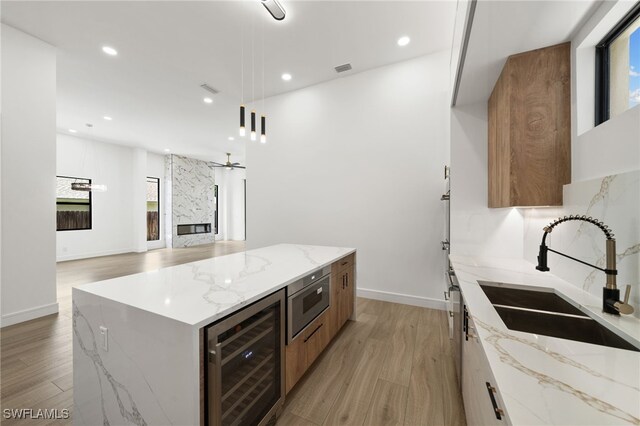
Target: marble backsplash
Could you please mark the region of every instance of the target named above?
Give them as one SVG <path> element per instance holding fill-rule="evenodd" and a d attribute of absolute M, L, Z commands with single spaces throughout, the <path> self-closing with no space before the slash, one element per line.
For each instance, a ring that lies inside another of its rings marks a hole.
<path fill-rule="evenodd" d="M 636 308 L 634 315 L 640 318 L 640 170 L 592 180 L 573 183 L 563 186 L 564 204 L 561 208 L 537 209 L 523 209 L 524 221 L 524 259 L 537 264 L 538 249 L 543 233 L 543 228 L 558 217 L 568 215 L 586 215 L 603 222 L 613 231 L 617 246 L 617 265 L 618 273 L 617 282 L 622 294 L 626 285 L 632 286 L 630 303 Z M 600 267 L 605 267 L 605 235 L 595 226 L 585 222 L 566 222 L 554 228 L 547 238 L 547 246 Z M 552 273 L 598 297 L 602 297 L 602 288 L 605 283 L 605 273 L 549 252 L 548 265 Z"/>
<path fill-rule="evenodd" d="M 171 181 L 171 199 L 170 203 L 171 213 L 171 244 L 172 248 L 187 247 L 214 242 L 215 199 L 214 194 L 215 180 L 213 163 L 171 154 L 167 159 L 167 168 L 170 173 Z M 177 235 L 177 225 L 203 224 L 206 223 L 211 224 L 211 233 L 184 235 Z"/>

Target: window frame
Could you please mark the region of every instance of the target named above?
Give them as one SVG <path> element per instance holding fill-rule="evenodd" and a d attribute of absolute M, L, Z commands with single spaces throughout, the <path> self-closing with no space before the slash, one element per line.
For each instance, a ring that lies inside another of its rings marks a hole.
<path fill-rule="evenodd" d="M 609 120 L 610 114 L 610 46 L 630 25 L 640 18 L 640 0 L 631 9 L 605 36 L 595 47 L 595 126 L 597 126 Z"/>
<path fill-rule="evenodd" d="M 93 220 L 92 213 L 93 215 L 92 200 L 92 191 L 88 191 L 89 193 L 89 228 L 74 228 L 60 229 L 58 228 L 57 217 L 56 218 L 56 232 L 73 231 L 79 231 L 92 230 Z M 56 175 L 56 179 L 61 178 L 79 180 L 88 181 L 91 186 L 93 180 L 90 178 L 75 177 L 60 175 Z M 56 206 L 61 205 L 77 205 L 81 203 L 61 202 L 57 201 L 58 197 L 56 192 Z"/>
<path fill-rule="evenodd" d="M 153 179 L 157 181 L 157 194 L 158 218 L 158 222 L 157 220 L 158 226 L 158 239 L 153 240 L 149 240 L 147 234 L 147 242 L 160 241 L 162 240 L 161 227 L 161 180 L 159 177 L 147 176 L 147 183 L 149 179 Z"/>

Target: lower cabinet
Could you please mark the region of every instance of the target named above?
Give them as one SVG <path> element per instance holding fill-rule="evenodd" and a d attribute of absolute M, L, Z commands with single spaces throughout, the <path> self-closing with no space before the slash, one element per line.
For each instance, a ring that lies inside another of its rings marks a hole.
<path fill-rule="evenodd" d="M 335 336 L 340 329 L 353 314 L 355 294 L 354 296 L 355 286 L 355 265 L 352 255 L 343 260 L 339 261 L 332 265 L 332 293 L 331 297 L 332 301 L 331 312 L 331 337 Z"/>
<path fill-rule="evenodd" d="M 331 339 L 329 317 L 330 310 L 327 310 L 317 318 L 286 347 L 286 371 L 285 375 L 286 387 L 286 393 L 288 393 L 329 343 Z"/>
<path fill-rule="evenodd" d="M 503 403 L 478 336 L 474 321 L 468 312 L 464 304 L 462 347 L 462 392 L 466 417 L 468 425 L 507 425 L 511 424 L 505 411 Z"/>
<path fill-rule="evenodd" d="M 285 357 L 285 380 L 286 394 L 291 390 L 321 353 L 353 313 L 355 297 L 355 255 L 352 254 L 332 264 L 331 292 L 330 307 L 313 321 L 294 339 L 286 346 Z"/>

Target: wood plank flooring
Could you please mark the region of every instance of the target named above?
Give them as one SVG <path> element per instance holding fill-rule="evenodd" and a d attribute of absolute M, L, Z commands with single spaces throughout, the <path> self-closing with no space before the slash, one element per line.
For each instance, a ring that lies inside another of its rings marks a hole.
<path fill-rule="evenodd" d="M 366 425 L 465 425 L 464 412 L 456 380 L 445 312 L 358 298 L 357 321 L 349 321 L 287 398 L 283 415 L 277 422 L 277 426 Z M 67 409 L 73 415 L 71 311 L 71 288 L 82 284 L 222 255 L 244 250 L 242 242 L 219 242 L 213 245 L 182 249 L 165 249 L 59 263 L 57 270 L 60 313 L 0 329 L 0 399 L 2 408 Z M 69 425 L 73 420 L 8 420 L 0 418 L 2 425 Z"/>
<path fill-rule="evenodd" d="M 357 298 L 357 321 L 348 323 L 287 397 L 282 417 L 278 420 L 277 425 L 323 426 L 352 425 L 466 425 L 463 404 L 457 383 L 451 343 L 448 336 L 448 324 L 445 312 L 367 299 Z"/>
<path fill-rule="evenodd" d="M 2 409 L 68 409 L 71 415 L 73 402 L 71 289 L 81 284 L 123 276 L 232 253 L 245 250 L 244 242 L 219 242 L 190 248 L 152 250 L 144 253 L 132 253 L 57 263 L 57 284 L 59 313 L 0 329 L 0 400 Z M 72 419 L 48 420 L 43 419 L 33 420 L 6 420 L 0 412 L 0 422 L 4 425 L 71 425 Z"/>

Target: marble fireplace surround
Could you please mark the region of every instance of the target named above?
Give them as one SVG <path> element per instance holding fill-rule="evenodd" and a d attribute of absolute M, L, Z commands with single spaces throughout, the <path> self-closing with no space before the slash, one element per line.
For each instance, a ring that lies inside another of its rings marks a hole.
<path fill-rule="evenodd" d="M 167 181 L 165 186 L 170 192 L 166 198 L 169 200 L 167 208 L 167 216 L 165 222 L 169 229 L 166 229 L 167 239 L 171 241 L 170 246 L 174 248 L 187 247 L 203 244 L 213 243 L 215 238 L 214 230 L 215 212 L 216 207 L 214 193 L 215 180 L 213 163 L 177 155 L 167 155 L 166 160 L 166 173 Z M 210 224 L 211 232 L 194 234 L 178 235 L 177 225 L 191 225 L 193 224 Z"/>
<path fill-rule="evenodd" d="M 617 245 L 617 266 L 618 272 L 617 283 L 622 295 L 627 284 L 632 286 L 630 302 L 636 309 L 634 315 L 640 319 L 640 237 L 640 170 L 633 171 L 565 185 L 563 191 L 564 205 L 558 208 L 524 209 L 524 258 L 528 261 L 536 265 L 538 250 L 544 227 L 558 217 L 568 215 L 586 215 L 603 222 L 612 229 Z M 605 237 L 601 230 L 591 224 L 584 222 L 565 222 L 555 228 L 546 239 L 549 247 L 601 267 L 605 267 Z M 553 274 L 600 298 L 605 281 L 604 273 L 549 252 L 548 264 Z"/>

